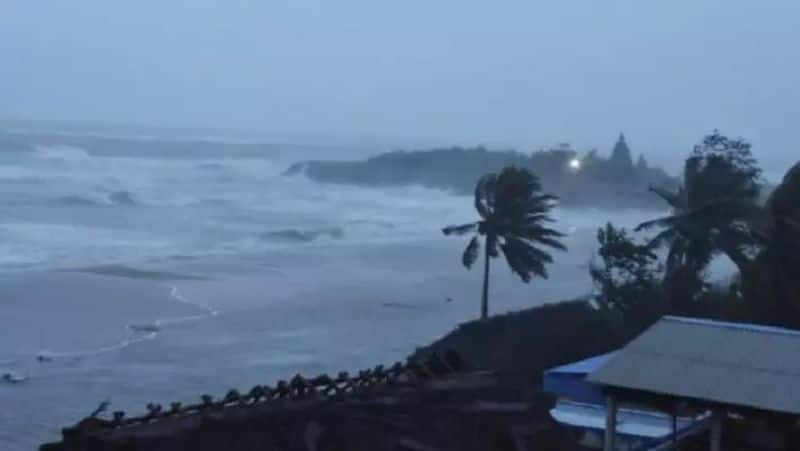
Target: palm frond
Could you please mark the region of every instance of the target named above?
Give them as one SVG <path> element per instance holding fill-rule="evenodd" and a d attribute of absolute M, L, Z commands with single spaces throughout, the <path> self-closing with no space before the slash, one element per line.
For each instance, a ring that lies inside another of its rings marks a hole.
<path fill-rule="evenodd" d="M 796 237 L 800 237 L 800 222 L 796 221 L 791 218 L 785 217 L 781 219 L 783 222 Z"/>
<path fill-rule="evenodd" d="M 478 236 L 476 236 L 471 239 L 462 256 L 462 263 L 465 267 L 469 269 L 474 263 L 477 259 L 480 247 Z"/>
<path fill-rule="evenodd" d="M 544 226 L 541 221 L 520 221 L 512 223 L 498 225 L 497 229 L 503 234 L 511 236 L 518 236 L 527 239 L 535 240 L 538 236 L 560 238 L 566 236 L 564 233 Z"/>
<path fill-rule="evenodd" d="M 515 238 L 507 238 L 501 247 L 501 249 L 513 273 L 517 274 L 523 282 L 528 283 L 535 276 L 539 276 L 543 278 L 549 277 L 544 264 L 552 262 L 552 257 L 548 254 L 540 249 L 536 248 L 523 240 Z"/>
<path fill-rule="evenodd" d="M 538 212 L 541 208 L 545 208 L 548 210 L 557 204 L 559 199 L 557 196 L 550 194 L 541 194 L 530 197 L 527 202 L 530 212 Z"/>
<path fill-rule="evenodd" d="M 722 224 L 726 224 L 736 220 L 744 220 L 759 216 L 762 209 L 758 206 L 750 201 L 732 198 L 720 198 L 708 202 L 687 212 L 685 216 L 695 222 L 700 222 Z"/>
<path fill-rule="evenodd" d="M 640 223 L 634 230 L 638 232 L 649 229 L 655 227 L 668 227 L 672 226 L 677 222 L 678 218 L 677 216 L 666 216 L 660 218 Z"/>
<path fill-rule="evenodd" d="M 541 236 L 543 237 L 536 238 L 534 241 L 540 244 L 559 250 L 564 251 L 568 251 L 566 245 L 555 239 L 545 236 Z"/>
<path fill-rule="evenodd" d="M 684 209 L 686 206 L 682 203 L 680 193 L 674 193 L 660 187 L 650 185 L 649 190 L 657 195 L 666 201 L 669 205 L 675 209 Z"/>
<path fill-rule="evenodd" d="M 687 243 L 685 255 L 686 261 L 689 266 L 696 269 L 699 272 L 705 269 L 718 251 L 713 245 L 711 239 L 705 239 L 701 240 L 689 240 Z"/>
<path fill-rule="evenodd" d="M 526 229 L 534 236 L 562 238 L 566 236 L 565 234 L 557 230 L 546 227 L 539 224 L 529 224 Z"/>
<path fill-rule="evenodd" d="M 494 191 L 497 180 L 497 174 L 490 173 L 480 178 L 476 185 L 474 196 L 474 201 L 475 207 L 482 219 L 487 219 L 493 214 L 494 204 Z"/>
<path fill-rule="evenodd" d="M 478 228 L 479 222 L 470 223 L 459 225 L 454 225 L 448 226 L 442 229 L 443 235 L 463 235 L 474 231 Z"/>
<path fill-rule="evenodd" d="M 551 223 L 557 221 L 547 213 L 541 212 L 539 213 L 529 213 L 523 218 L 527 223 L 546 222 Z"/>
<path fill-rule="evenodd" d="M 656 249 L 670 243 L 675 239 L 678 234 L 677 230 L 673 228 L 666 228 L 648 241 L 647 245 L 652 249 Z"/>
<path fill-rule="evenodd" d="M 666 260 L 666 266 L 667 272 L 672 272 L 682 265 L 685 259 L 685 253 L 687 242 L 688 241 L 681 237 L 677 237 L 671 244 L 670 248 L 669 248 Z"/>

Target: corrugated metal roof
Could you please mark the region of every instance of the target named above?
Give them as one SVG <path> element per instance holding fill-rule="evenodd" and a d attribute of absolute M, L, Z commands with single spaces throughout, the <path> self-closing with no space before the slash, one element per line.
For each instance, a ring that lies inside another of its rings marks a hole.
<path fill-rule="evenodd" d="M 618 352 L 604 365 L 587 377 L 590 382 L 608 386 L 626 388 L 667 395 L 690 398 L 800 415 L 800 332 L 779 328 L 677 317 L 665 317 Z"/>

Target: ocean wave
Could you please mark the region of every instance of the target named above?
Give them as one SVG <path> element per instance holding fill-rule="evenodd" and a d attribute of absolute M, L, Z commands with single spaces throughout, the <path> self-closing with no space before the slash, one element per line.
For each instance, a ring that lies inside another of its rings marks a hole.
<path fill-rule="evenodd" d="M 137 204 L 133 195 L 128 191 L 117 191 L 109 194 L 108 199 L 110 203 L 114 205 L 125 206 L 132 206 Z"/>
<path fill-rule="evenodd" d="M 281 229 L 265 232 L 258 235 L 258 238 L 263 241 L 295 242 L 300 243 L 312 242 L 324 238 L 339 240 L 349 237 L 364 237 L 385 235 L 387 231 L 392 231 L 396 229 L 397 225 L 391 221 L 380 219 L 354 219 L 346 222 L 341 226 L 336 226 L 316 228 L 293 228 Z"/>
<path fill-rule="evenodd" d="M 362 225 L 373 226 L 389 230 L 394 230 L 397 226 L 393 222 L 385 220 L 377 219 L 355 219 L 347 222 L 348 226 L 358 226 Z"/>
<path fill-rule="evenodd" d="M 58 198 L 55 203 L 59 205 L 72 207 L 79 206 L 85 207 L 96 206 L 100 206 L 104 204 L 96 199 L 90 199 L 92 198 L 76 195 L 69 195 Z"/>
<path fill-rule="evenodd" d="M 67 195 L 56 199 L 55 203 L 60 206 L 81 207 L 119 206 L 133 206 L 138 204 L 133 194 L 129 191 L 122 190 L 112 192 L 107 195 L 92 196 L 90 195 Z"/>
<path fill-rule="evenodd" d="M 136 279 L 161 280 L 205 280 L 204 277 L 186 274 L 182 274 L 163 271 L 159 271 L 143 270 L 120 264 L 110 264 L 106 265 L 69 269 L 62 269 L 62 271 L 69 272 L 77 272 Z"/>
<path fill-rule="evenodd" d="M 79 147 L 64 145 L 53 145 L 51 146 L 35 146 L 34 149 L 33 156 L 36 158 L 48 160 L 71 161 L 86 161 L 92 158 L 86 150 Z"/>
<path fill-rule="evenodd" d="M 258 235 L 259 239 L 267 241 L 300 242 L 311 242 L 323 237 L 334 239 L 343 239 L 345 232 L 342 227 L 327 227 L 329 228 L 309 229 L 298 229 L 294 228 L 269 231 Z"/>

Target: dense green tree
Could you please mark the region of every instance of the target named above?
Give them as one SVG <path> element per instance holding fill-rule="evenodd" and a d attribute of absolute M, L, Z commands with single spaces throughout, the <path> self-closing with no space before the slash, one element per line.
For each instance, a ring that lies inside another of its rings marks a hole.
<path fill-rule="evenodd" d="M 715 255 L 723 252 L 743 271 L 752 260 L 751 254 L 756 243 L 748 226 L 749 220 L 757 209 L 757 202 L 761 187 L 760 170 L 752 156 L 750 144 L 741 139 L 730 139 L 715 131 L 696 146 L 684 166 L 683 185 L 676 193 L 654 187 L 650 188 L 665 200 L 673 210 L 671 215 L 640 224 L 636 231 L 658 227 L 662 230 L 649 242 L 653 247 L 668 246 L 665 280 L 674 302 L 689 302 L 702 290 L 705 271 Z"/>
<path fill-rule="evenodd" d="M 476 185 L 474 197 L 475 207 L 480 217 L 478 221 L 461 225 L 449 226 L 442 230 L 445 235 L 454 235 L 474 234 L 462 255 L 462 264 L 469 269 L 477 259 L 480 251 L 480 237 L 484 237 L 484 275 L 481 308 L 481 319 L 488 318 L 488 294 L 490 258 L 496 258 L 502 252 L 512 271 L 527 283 L 535 276 L 547 278 L 546 265 L 552 262 L 554 258 L 540 246 L 563 250 L 567 249 L 559 240 L 564 234 L 545 226 L 553 219 L 548 215 L 556 200 L 554 196 L 542 193 L 539 179 L 527 169 L 511 166 L 503 169 L 499 174 L 491 173 L 482 177 Z"/>
<path fill-rule="evenodd" d="M 610 222 L 604 227 L 599 229 L 597 235 L 599 247 L 597 254 L 600 258 L 600 263 L 593 259 L 590 265 L 590 274 L 599 292 L 596 300 L 605 308 L 619 313 L 628 326 L 636 330 L 642 330 L 667 311 L 659 277 L 661 267 L 656 254 L 649 245 L 636 242 L 624 228 L 615 228 Z"/>

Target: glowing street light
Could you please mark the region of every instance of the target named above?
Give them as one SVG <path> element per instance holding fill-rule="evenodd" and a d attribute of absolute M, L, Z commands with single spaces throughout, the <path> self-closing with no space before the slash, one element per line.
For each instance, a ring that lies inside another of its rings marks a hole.
<path fill-rule="evenodd" d="M 577 158 L 574 158 L 569 161 L 569 168 L 574 171 L 576 171 L 580 170 L 582 165 L 581 160 Z"/>

